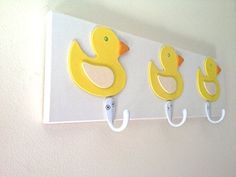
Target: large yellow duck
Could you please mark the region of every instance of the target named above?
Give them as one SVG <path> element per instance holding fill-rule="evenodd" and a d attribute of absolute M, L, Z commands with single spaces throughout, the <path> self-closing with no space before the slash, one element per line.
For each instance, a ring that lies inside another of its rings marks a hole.
<path fill-rule="evenodd" d="M 98 96 L 105 97 L 109 96 L 113 96 L 117 94 L 125 87 L 126 81 L 126 74 L 124 69 L 119 61 L 119 57 L 123 54 L 129 50 L 128 46 L 124 43 L 120 41 L 114 32 L 110 29 L 106 27 L 95 27 L 91 34 L 90 42 L 95 55 L 94 57 L 89 57 L 81 48 L 78 42 L 74 40 L 71 45 L 69 53 L 69 69 L 70 75 L 72 79 L 80 88 L 89 93 Z M 106 68 L 110 70 L 110 74 L 113 79 L 111 85 L 107 86 L 108 87 L 103 87 L 93 82 L 93 81 L 86 70 L 85 64 L 89 65 L 94 66 L 94 68 L 99 70 L 99 68 Z"/>
<path fill-rule="evenodd" d="M 148 71 L 148 79 L 151 87 L 154 93 L 159 97 L 163 99 L 168 101 L 177 99 L 182 93 L 183 91 L 183 80 L 181 75 L 179 71 L 178 72 L 178 67 L 182 64 L 183 60 L 182 56 L 178 56 L 173 48 L 169 46 L 165 46 L 160 49 L 160 53 L 159 56 L 161 65 L 163 68 L 163 70 L 158 69 L 154 62 L 152 61 L 149 62 Z M 159 76 L 165 77 L 169 77 L 173 78 L 176 82 L 176 87 L 175 91 L 171 93 L 169 92 L 164 88 L 163 87 L 161 83 L 160 84 Z"/>
<path fill-rule="evenodd" d="M 221 69 L 215 62 L 211 57 L 207 57 L 205 60 L 204 64 L 204 68 L 206 72 L 206 75 L 203 74 L 200 68 L 197 71 L 197 87 L 200 94 L 204 99 L 210 102 L 216 101 L 218 98 L 220 94 L 220 85 L 218 79 L 217 81 L 217 76 L 221 71 Z M 213 94 L 209 93 L 209 92 L 206 87 L 205 83 L 211 83 L 215 84 L 215 93 Z"/>

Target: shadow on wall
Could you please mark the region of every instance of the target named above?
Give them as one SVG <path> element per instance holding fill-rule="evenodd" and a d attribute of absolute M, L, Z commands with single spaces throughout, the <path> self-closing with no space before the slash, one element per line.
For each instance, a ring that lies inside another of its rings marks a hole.
<path fill-rule="evenodd" d="M 107 26 L 110 26 L 116 29 L 136 35 L 140 36 L 156 41 L 164 43 L 169 43 L 169 44 L 195 52 L 207 55 L 216 56 L 216 52 L 215 47 L 201 40 L 195 39 L 190 36 L 186 36 L 181 34 L 177 34 L 174 30 L 172 31 L 162 26 L 158 26 L 158 24 L 151 24 L 146 21 L 138 19 L 137 17 L 134 17 L 120 13 L 117 10 L 109 9 L 103 5 L 96 2 L 91 2 L 83 0 L 78 2 L 70 1 L 61 1 L 57 2 L 49 0 L 48 6 L 49 10 L 51 10 L 69 15 L 100 24 L 103 24 Z"/>

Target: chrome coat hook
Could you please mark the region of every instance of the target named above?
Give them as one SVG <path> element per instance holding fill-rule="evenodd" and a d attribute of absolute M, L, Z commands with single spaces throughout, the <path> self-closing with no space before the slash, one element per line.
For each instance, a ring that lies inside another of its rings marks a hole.
<path fill-rule="evenodd" d="M 113 97 L 107 97 L 106 99 L 105 97 L 104 111 L 105 109 L 106 119 L 109 126 L 112 130 L 112 131 L 116 132 L 120 132 L 124 130 L 127 126 L 130 118 L 130 114 L 128 110 L 126 108 L 123 112 L 123 121 L 122 125 L 118 128 L 114 127 L 114 122 L 116 110 L 115 101 Z"/>
<path fill-rule="evenodd" d="M 187 110 L 185 109 L 182 110 L 183 116 L 182 121 L 180 123 L 176 124 L 175 125 L 172 121 L 173 113 L 173 102 L 171 101 L 167 101 L 165 105 L 165 113 L 169 124 L 173 127 L 178 127 L 182 126 L 185 122 L 187 118 Z"/>
<path fill-rule="evenodd" d="M 219 119 L 217 120 L 212 120 L 211 113 L 211 102 L 207 101 L 205 104 L 205 111 L 207 118 L 209 122 L 215 124 L 219 123 L 224 119 L 225 115 L 225 109 L 222 109 L 221 111 L 221 115 Z"/>

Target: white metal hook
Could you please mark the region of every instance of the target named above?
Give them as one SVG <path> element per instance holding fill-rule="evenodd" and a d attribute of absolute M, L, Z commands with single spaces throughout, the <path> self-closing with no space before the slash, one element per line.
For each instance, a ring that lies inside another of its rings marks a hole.
<path fill-rule="evenodd" d="M 208 102 L 208 100 L 205 104 L 205 111 L 207 118 L 209 122 L 215 124 L 219 123 L 224 119 L 225 115 L 225 109 L 222 109 L 221 111 L 221 115 L 220 119 L 216 120 L 217 121 L 213 120 L 212 121 L 211 114 L 211 102 Z"/>
<path fill-rule="evenodd" d="M 173 102 L 171 101 L 167 101 L 165 105 L 165 113 L 169 124 L 174 127 L 178 127 L 182 126 L 185 122 L 187 118 L 187 110 L 185 109 L 182 110 L 183 116 L 182 121 L 180 123 L 176 124 L 175 125 L 172 121 L 173 111 Z"/>
<path fill-rule="evenodd" d="M 123 121 L 122 125 L 118 128 L 114 127 L 113 122 L 114 124 L 115 115 L 114 117 L 116 110 L 115 101 L 113 97 L 109 97 L 105 99 L 105 109 L 106 119 L 109 126 L 114 132 L 120 132 L 124 130 L 127 126 L 129 121 L 130 115 L 129 111 L 126 108 L 123 112 Z"/>

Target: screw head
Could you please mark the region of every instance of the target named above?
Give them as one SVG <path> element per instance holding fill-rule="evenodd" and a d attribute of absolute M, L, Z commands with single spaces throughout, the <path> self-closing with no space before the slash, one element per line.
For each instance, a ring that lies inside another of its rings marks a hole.
<path fill-rule="evenodd" d="M 110 110 L 111 108 L 111 106 L 110 105 L 106 105 L 105 108 L 106 110 Z"/>

